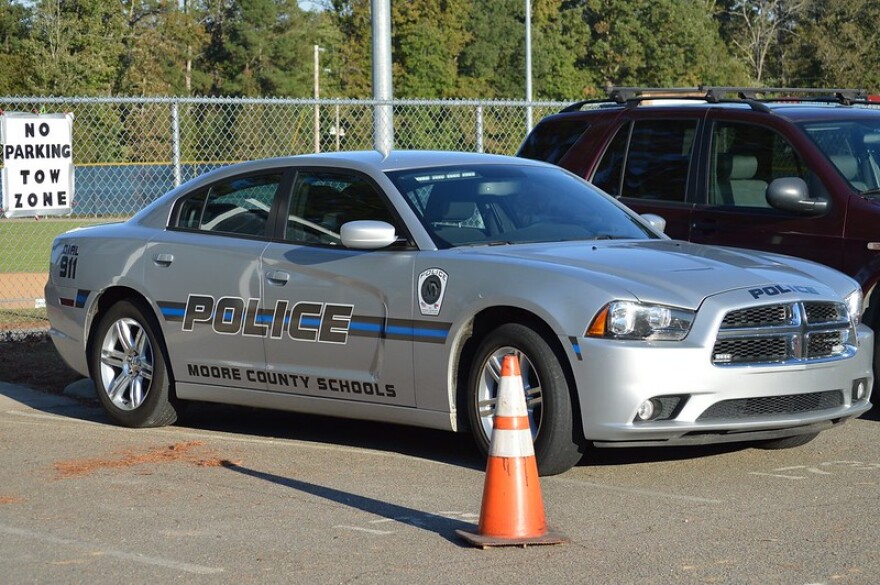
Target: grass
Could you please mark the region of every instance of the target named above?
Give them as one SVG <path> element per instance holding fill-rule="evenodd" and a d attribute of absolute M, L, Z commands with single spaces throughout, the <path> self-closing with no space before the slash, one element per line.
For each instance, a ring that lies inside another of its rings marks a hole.
<path fill-rule="evenodd" d="M 21 272 L 30 273 L 47 271 L 48 267 L 52 241 L 58 235 L 66 231 L 79 227 L 117 221 L 116 219 L 41 219 L 37 221 L 32 218 L 12 219 L 0 219 L 0 273 L 12 273 Z"/>

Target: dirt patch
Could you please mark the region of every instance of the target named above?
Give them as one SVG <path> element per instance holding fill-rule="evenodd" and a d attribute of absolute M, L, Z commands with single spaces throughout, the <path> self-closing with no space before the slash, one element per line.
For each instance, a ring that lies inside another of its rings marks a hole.
<path fill-rule="evenodd" d="M 10 309 L 21 308 L 34 308 L 36 299 L 44 299 L 44 288 L 48 277 L 47 273 L 1 273 L 0 278 L 0 308 Z"/>
<path fill-rule="evenodd" d="M 181 442 L 140 453 L 125 451 L 118 453 L 118 457 L 106 459 L 91 459 L 55 462 L 55 466 L 58 480 L 87 475 L 103 469 L 125 469 L 141 465 L 175 463 L 188 463 L 203 467 L 217 467 L 235 465 L 239 463 L 215 457 L 210 454 L 193 453 L 205 445 L 200 441 L 189 442 Z"/>
<path fill-rule="evenodd" d="M 18 318 L 14 320 L 6 322 L 0 321 L 0 332 L 28 332 L 36 330 L 44 330 L 48 328 L 48 323 L 44 320 L 39 320 L 24 318 Z"/>
<path fill-rule="evenodd" d="M 20 498 L 8 496 L 0 496 L 0 505 L 7 504 L 21 503 L 22 499 Z"/>
<path fill-rule="evenodd" d="M 49 339 L 41 339 L 4 342 L 0 343 L 0 381 L 23 385 L 36 389 L 56 394 L 62 393 L 65 387 L 83 376 L 70 368 L 63 360 Z"/>

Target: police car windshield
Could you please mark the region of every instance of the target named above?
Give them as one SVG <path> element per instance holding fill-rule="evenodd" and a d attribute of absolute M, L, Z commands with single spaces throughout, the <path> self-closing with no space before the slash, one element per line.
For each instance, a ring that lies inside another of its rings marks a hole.
<path fill-rule="evenodd" d="M 461 167 L 443 167 L 393 172 L 387 173 L 414 211 L 439 248 L 473 245 L 507 244 L 606 239 L 646 239 L 658 237 L 645 227 L 628 211 L 587 183 L 560 169 L 514 165 L 474 165 Z"/>

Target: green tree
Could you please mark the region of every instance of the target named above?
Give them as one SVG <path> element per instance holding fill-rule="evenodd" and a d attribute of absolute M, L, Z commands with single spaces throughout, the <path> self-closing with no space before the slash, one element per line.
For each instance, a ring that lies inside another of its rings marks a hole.
<path fill-rule="evenodd" d="M 211 93 L 223 95 L 248 96 L 270 95 L 275 96 L 308 95 L 308 90 L 312 85 L 312 48 L 314 37 L 309 30 L 309 16 L 302 11 L 295 0 L 207 0 L 204 19 L 210 39 L 202 64 L 211 75 Z"/>
<path fill-rule="evenodd" d="M 796 34 L 798 20 L 804 12 L 810 0 L 729 0 L 724 3 L 729 16 L 726 20 L 726 37 L 736 51 L 748 66 L 750 76 L 756 85 L 785 85 L 781 64 L 785 59 L 784 49 L 788 44 L 791 36 Z M 837 3 L 822 2 L 823 10 Z"/>
<path fill-rule="evenodd" d="M 469 38 L 459 57 L 459 73 L 462 77 L 462 97 L 522 99 L 525 95 L 524 82 L 524 0 L 475 0 L 471 17 L 467 23 Z"/>
<path fill-rule="evenodd" d="M 447 98 L 459 96 L 458 57 L 470 37 L 465 25 L 470 19 L 472 4 L 470 0 L 411 0 L 406 2 L 392 3 L 392 16 L 393 24 L 392 45 L 395 94 L 400 97 L 419 98 Z"/>
<path fill-rule="evenodd" d="M 62 95 L 109 95 L 112 91 L 120 58 L 124 52 L 123 39 L 126 29 L 125 15 L 121 4 L 104 0 L 38 0 L 33 7 L 31 33 L 25 44 L 25 49 L 31 57 L 33 80 L 32 90 L 39 94 Z"/>
<path fill-rule="evenodd" d="M 875 34 L 876 23 L 880 21 L 880 5 L 874 0 L 851 0 L 845 3 L 812 2 L 806 11 L 787 54 L 786 71 L 797 85 L 816 87 L 838 87 L 865 88 L 875 92 L 880 90 L 880 38 Z"/>
<path fill-rule="evenodd" d="M 460 59 L 460 72 L 468 80 L 462 84 L 466 97 L 497 97 L 511 99 L 524 99 L 526 95 L 525 3 L 521 0 L 481 0 L 475 4 L 469 26 L 470 40 L 463 50 Z M 556 0 L 533 0 L 531 14 L 533 99 L 578 99 L 592 82 L 592 74 L 579 62 L 590 33 L 583 19 L 583 8 L 575 2 Z"/>
<path fill-rule="evenodd" d="M 745 76 L 744 71 L 732 57 L 721 40 L 713 4 L 703 1 L 663 0 L 586 0 L 584 16 L 591 31 L 584 65 L 596 72 L 600 85 L 631 85 L 654 86 L 694 85 L 701 83 L 743 83 Z"/>
<path fill-rule="evenodd" d="M 595 72 L 589 67 L 584 55 L 584 49 L 590 41 L 590 28 L 585 17 L 585 10 L 581 3 L 564 0 L 532 0 L 532 50 L 533 72 L 533 99 L 577 100 L 589 94 L 596 81 Z"/>
<path fill-rule="evenodd" d="M 25 94 L 29 89 L 29 76 L 22 73 L 28 71 L 28 61 L 24 48 L 28 32 L 26 25 L 28 10 L 25 6 L 14 0 L 0 0 L 0 71 L 9 73 L 0 74 L 0 95 L 6 95 Z M 18 72 L 18 74 L 8 74 L 13 72 Z"/>
<path fill-rule="evenodd" d="M 193 60 L 203 52 L 208 40 L 208 34 L 199 22 L 199 13 L 186 0 L 180 4 L 166 0 L 125 0 L 128 31 L 123 40 L 124 52 L 118 69 L 115 93 L 126 95 L 169 95 L 186 96 L 203 89 L 204 78 L 194 82 Z"/>
<path fill-rule="evenodd" d="M 328 29 L 336 31 L 338 44 L 330 51 L 335 67 L 333 67 L 331 77 L 336 80 L 339 95 L 352 98 L 372 98 L 372 82 L 371 57 L 372 45 L 370 0 L 331 0 L 325 10 L 331 25 Z"/>

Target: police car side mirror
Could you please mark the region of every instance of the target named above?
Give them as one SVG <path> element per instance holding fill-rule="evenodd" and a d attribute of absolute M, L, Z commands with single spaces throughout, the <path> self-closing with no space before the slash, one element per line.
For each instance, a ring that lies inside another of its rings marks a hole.
<path fill-rule="evenodd" d="M 340 229 L 342 243 L 346 248 L 370 250 L 383 248 L 392 244 L 398 239 L 394 226 L 384 221 L 370 220 L 358 220 L 344 223 Z"/>
<path fill-rule="evenodd" d="M 662 217 L 658 215 L 649 213 L 647 214 L 642 214 L 641 218 L 647 222 L 650 226 L 656 230 L 661 233 L 665 233 L 666 224 L 666 220 Z"/>
<path fill-rule="evenodd" d="M 766 199 L 772 207 L 785 211 L 811 215 L 816 215 L 826 212 L 829 202 L 821 199 L 810 199 L 809 190 L 805 181 L 798 177 L 782 177 L 773 180 L 767 188 Z"/>

